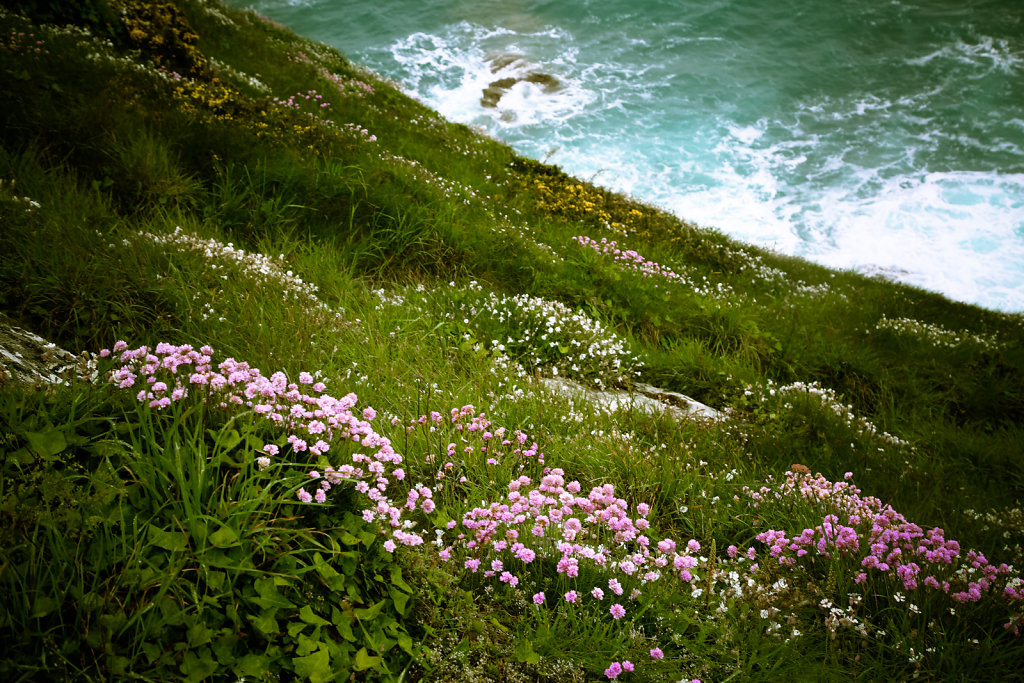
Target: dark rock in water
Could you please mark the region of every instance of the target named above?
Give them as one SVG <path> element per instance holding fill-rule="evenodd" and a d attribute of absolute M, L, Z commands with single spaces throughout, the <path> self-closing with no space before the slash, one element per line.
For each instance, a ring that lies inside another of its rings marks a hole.
<path fill-rule="evenodd" d="M 509 53 L 507 54 L 500 54 L 490 59 L 492 73 L 496 73 L 518 62 L 525 64 L 526 62 L 525 57 L 522 55 Z"/>
<path fill-rule="evenodd" d="M 484 89 L 480 104 L 485 107 L 495 108 L 500 100 L 509 89 L 520 82 L 526 82 L 541 86 L 545 93 L 553 92 L 561 86 L 560 81 L 552 75 L 540 72 L 529 72 L 521 76 L 507 77 L 493 81 Z"/>
<path fill-rule="evenodd" d="M 519 79 L 510 77 L 496 80 L 490 83 L 483 91 L 483 95 L 481 98 L 481 106 L 493 108 L 496 107 L 501 98 Z"/>

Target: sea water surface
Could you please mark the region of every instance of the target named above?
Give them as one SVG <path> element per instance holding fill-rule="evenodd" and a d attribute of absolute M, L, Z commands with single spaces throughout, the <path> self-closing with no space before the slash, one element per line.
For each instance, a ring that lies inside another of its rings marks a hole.
<path fill-rule="evenodd" d="M 992 309 L 1024 312 L 1024 0 L 232 0 L 333 46 L 354 61 L 396 81 L 449 119 L 481 127 L 526 155 L 553 163 L 571 174 L 632 195 L 747 242 L 835 267 L 877 273 Z M 485 89 L 504 79 L 486 103 Z"/>

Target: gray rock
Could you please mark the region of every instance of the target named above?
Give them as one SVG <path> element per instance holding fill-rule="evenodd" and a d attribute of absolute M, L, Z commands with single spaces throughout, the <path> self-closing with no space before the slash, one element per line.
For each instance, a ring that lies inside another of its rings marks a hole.
<path fill-rule="evenodd" d="M 0 386 L 11 382 L 32 385 L 64 383 L 77 371 L 81 375 L 88 375 L 88 355 L 77 356 L 28 330 L 7 315 L 0 313 Z"/>

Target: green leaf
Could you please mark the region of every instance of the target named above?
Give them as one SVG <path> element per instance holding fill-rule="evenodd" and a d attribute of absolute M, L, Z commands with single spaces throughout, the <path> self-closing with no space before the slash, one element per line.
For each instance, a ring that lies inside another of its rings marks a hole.
<path fill-rule="evenodd" d="M 370 656 L 365 647 L 356 652 L 354 667 L 357 671 L 362 671 L 377 666 L 382 660 L 382 658 L 378 656 Z"/>
<path fill-rule="evenodd" d="M 400 633 L 396 635 L 397 642 L 400 649 L 411 656 L 414 656 L 413 647 L 413 639 L 406 633 Z"/>
<path fill-rule="evenodd" d="M 343 589 L 344 585 L 345 577 L 341 574 L 325 561 L 320 553 L 316 553 L 314 557 L 314 567 L 319 575 L 323 580 L 327 587 L 334 591 L 339 591 Z"/>
<path fill-rule="evenodd" d="M 393 586 L 389 588 L 389 593 L 395 605 L 396 609 L 400 615 L 405 616 L 406 614 L 406 606 L 411 596 L 410 595 L 399 590 L 398 590 Z"/>
<path fill-rule="evenodd" d="M 212 657 L 207 647 L 200 648 L 200 656 L 191 650 L 186 650 L 184 654 L 184 660 L 180 668 L 181 672 L 185 675 L 185 681 L 200 681 L 209 677 L 217 671 L 218 666 L 216 661 Z"/>
<path fill-rule="evenodd" d="M 203 645 L 211 641 L 213 634 L 213 630 L 203 623 L 199 622 L 191 626 L 187 631 L 187 635 L 189 646 L 193 648 Z"/>
<path fill-rule="evenodd" d="M 234 669 L 234 673 L 240 677 L 244 676 L 248 676 L 259 679 L 267 675 L 269 665 L 269 661 L 266 655 L 256 654 L 245 654 L 237 663 Z"/>
<path fill-rule="evenodd" d="M 67 448 L 67 442 L 64 433 L 60 430 L 52 427 L 45 432 L 26 432 L 25 436 L 31 449 L 42 458 L 48 460 L 53 458 Z"/>
<path fill-rule="evenodd" d="M 529 639 L 526 638 L 516 641 L 515 650 L 515 655 L 518 662 L 536 664 L 540 662 L 540 655 L 536 653 L 533 649 L 532 643 Z"/>
<path fill-rule="evenodd" d="M 410 594 L 414 592 L 412 588 L 404 579 L 402 575 L 401 568 L 397 566 L 393 566 L 391 570 L 391 583 Z"/>
<path fill-rule="evenodd" d="M 280 629 L 276 619 L 275 620 L 276 609 L 264 609 L 260 614 L 252 619 L 253 626 L 262 633 L 267 636 L 272 636 L 279 633 Z"/>
<path fill-rule="evenodd" d="M 321 648 L 312 654 L 304 657 L 296 657 L 292 659 L 293 666 L 296 674 L 302 677 L 307 678 L 314 683 L 319 683 L 330 680 L 333 676 L 330 666 L 330 661 L 329 652 L 325 647 L 321 646 Z"/>
<path fill-rule="evenodd" d="M 242 441 L 242 437 L 238 431 L 234 429 L 218 432 L 211 429 L 206 431 L 223 451 L 229 451 L 235 448 Z"/>
<path fill-rule="evenodd" d="M 380 613 L 385 603 L 384 599 L 367 608 L 355 609 L 354 611 L 357 618 L 362 621 L 367 621 L 376 618 Z"/>
<path fill-rule="evenodd" d="M 299 616 L 301 620 L 307 624 L 310 624 L 316 626 L 320 626 L 329 625 L 331 622 L 315 614 L 310 605 L 305 605 L 300 610 Z"/>
<path fill-rule="evenodd" d="M 148 524 L 150 541 L 154 545 L 165 550 L 176 552 L 184 551 L 188 545 L 188 537 L 183 532 L 170 531 Z"/>
<path fill-rule="evenodd" d="M 216 531 L 210 535 L 209 540 L 211 544 L 217 547 L 227 547 L 236 545 L 239 537 L 238 531 L 227 525 L 223 525 Z"/>
<path fill-rule="evenodd" d="M 351 609 L 344 612 L 332 606 L 332 621 L 341 636 L 346 640 L 350 642 L 355 642 L 355 636 L 352 630 L 351 626 L 354 616 Z"/>
<path fill-rule="evenodd" d="M 54 611 L 58 607 L 60 603 L 52 597 L 46 596 L 38 596 L 33 605 L 31 615 L 32 618 L 41 618 Z"/>
<path fill-rule="evenodd" d="M 214 590 L 220 590 L 224 585 L 227 575 L 225 572 L 219 571 L 208 571 L 206 577 L 207 586 Z"/>
<path fill-rule="evenodd" d="M 274 607 L 294 607 L 294 604 L 278 592 L 277 584 L 273 578 L 269 577 L 262 577 L 255 580 L 253 584 L 259 596 L 258 598 L 250 598 L 253 602 L 261 607 L 267 608 Z"/>

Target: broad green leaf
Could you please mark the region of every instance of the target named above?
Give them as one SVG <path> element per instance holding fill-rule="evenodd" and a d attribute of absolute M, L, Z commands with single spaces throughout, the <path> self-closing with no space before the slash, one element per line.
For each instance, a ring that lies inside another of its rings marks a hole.
<path fill-rule="evenodd" d="M 532 643 L 529 639 L 525 638 L 517 641 L 515 647 L 515 654 L 516 658 L 519 662 L 537 664 L 540 660 L 540 655 L 536 653 L 533 649 Z"/>
<path fill-rule="evenodd" d="M 365 647 L 356 652 L 354 667 L 357 671 L 362 671 L 377 666 L 382 660 L 382 658 L 378 656 L 370 656 Z"/>
<path fill-rule="evenodd" d="M 40 618 L 54 611 L 59 606 L 59 602 L 54 598 L 47 596 L 38 596 L 33 605 L 31 615 L 32 618 Z"/>
<path fill-rule="evenodd" d="M 269 662 L 266 655 L 256 654 L 247 654 L 239 659 L 234 669 L 234 673 L 239 676 L 250 676 L 254 678 L 261 679 L 267 675 Z"/>
<path fill-rule="evenodd" d="M 269 577 L 262 577 L 254 580 L 254 586 L 260 598 L 250 598 L 253 602 L 262 607 L 295 607 L 293 603 L 279 593 L 277 585 L 273 578 Z"/>
<path fill-rule="evenodd" d="M 316 626 L 330 625 L 329 621 L 315 614 L 310 605 L 305 605 L 300 610 L 299 617 L 304 622 Z"/>
<path fill-rule="evenodd" d="M 220 590 L 224 584 L 227 576 L 225 572 L 219 571 L 208 571 L 206 577 L 206 581 L 209 587 L 215 590 Z"/>
<path fill-rule="evenodd" d="M 241 442 L 242 438 L 238 431 L 234 429 L 218 432 L 211 430 L 207 430 L 209 435 L 216 441 L 217 445 L 225 451 L 233 449 Z"/>
<path fill-rule="evenodd" d="M 237 544 L 239 536 L 238 531 L 227 525 L 223 525 L 216 531 L 210 535 L 209 540 L 211 544 L 217 547 L 228 547 Z"/>
<path fill-rule="evenodd" d="M 346 640 L 350 642 L 355 642 L 355 636 L 351 627 L 354 616 L 350 608 L 344 612 L 336 608 L 332 608 L 332 621 L 341 636 Z"/>
<path fill-rule="evenodd" d="M 213 630 L 203 623 L 199 622 L 188 628 L 187 635 L 189 646 L 194 648 L 210 642 L 213 635 Z"/>
<path fill-rule="evenodd" d="M 200 649 L 198 654 L 190 650 L 186 650 L 184 654 L 184 659 L 180 669 L 185 676 L 185 680 L 190 682 L 195 681 L 197 682 L 206 679 L 216 672 L 218 667 L 217 663 L 212 657 L 208 647 L 204 647 Z"/>
<path fill-rule="evenodd" d="M 149 523 L 149 530 L 150 542 L 157 547 L 174 552 L 184 551 L 188 545 L 188 537 L 183 532 L 171 531 L 159 528 Z"/>
<path fill-rule="evenodd" d="M 345 577 L 341 574 L 325 561 L 320 553 L 316 553 L 314 557 L 314 567 L 319 575 L 330 589 L 336 591 L 343 590 Z"/>
<path fill-rule="evenodd" d="M 414 655 L 413 648 L 413 639 L 406 633 L 399 633 L 396 637 L 399 648 L 406 653 L 410 655 Z"/>
<path fill-rule="evenodd" d="M 380 613 L 386 601 L 382 600 L 367 608 L 356 609 L 354 610 L 356 617 L 362 621 L 367 621 L 376 618 Z"/>
<path fill-rule="evenodd" d="M 398 590 L 393 586 L 389 588 L 389 593 L 395 605 L 396 609 L 400 615 L 405 616 L 406 614 L 406 606 L 411 596 L 410 595 L 399 590 Z"/>
<path fill-rule="evenodd" d="M 31 448 L 36 454 L 45 459 L 51 459 L 63 451 L 67 446 L 67 442 L 64 434 L 61 430 L 52 427 L 47 430 L 42 432 L 26 432 L 25 436 L 28 441 Z"/>
<path fill-rule="evenodd" d="M 412 588 L 404 579 L 402 575 L 401 568 L 394 565 L 391 570 L 391 583 L 410 594 L 414 592 Z"/>
<path fill-rule="evenodd" d="M 330 668 L 330 661 L 329 652 L 326 648 L 322 647 L 312 654 L 304 657 L 295 657 L 292 661 L 296 675 L 307 678 L 314 683 L 319 683 L 330 680 L 334 676 Z"/>
<path fill-rule="evenodd" d="M 260 614 L 252 619 L 253 626 L 262 633 L 269 636 L 279 633 L 280 629 L 276 619 L 275 620 L 276 609 L 264 609 Z"/>

